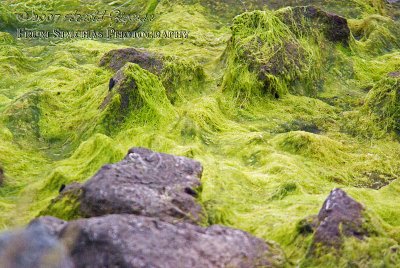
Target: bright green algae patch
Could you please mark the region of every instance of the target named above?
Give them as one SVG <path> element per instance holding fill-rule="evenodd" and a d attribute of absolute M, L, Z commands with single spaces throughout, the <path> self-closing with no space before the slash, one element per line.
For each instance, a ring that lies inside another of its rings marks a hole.
<path fill-rule="evenodd" d="M 305 266 L 395 266 L 398 259 L 400 212 L 400 188 L 397 178 L 400 171 L 397 108 L 398 79 L 386 75 L 400 69 L 397 24 L 385 16 L 374 0 L 368 9 L 364 2 L 358 6 L 362 15 L 380 14 L 351 21 L 350 26 L 356 38 L 351 37 L 349 46 L 328 41 L 323 33 L 317 31 L 300 35 L 281 20 L 276 12 L 250 12 L 237 17 L 232 26 L 233 36 L 252 46 L 258 37 L 269 41 L 260 48 L 260 55 L 254 55 L 258 60 L 267 61 L 276 43 L 287 67 L 275 80 L 278 99 L 273 94 L 263 94 L 258 77 L 248 71 L 247 63 L 234 57 L 242 52 L 229 41 L 226 52 L 227 30 L 208 16 L 207 6 L 176 3 L 174 8 L 167 7 L 171 1 L 152 1 L 147 8 L 159 18 L 148 28 L 159 29 L 173 17 L 183 15 L 181 25 L 193 30 L 194 34 L 189 40 L 127 40 L 120 45 L 97 41 L 79 40 L 51 45 L 38 42 L 35 47 L 26 41 L 16 41 L 6 34 L 1 34 L 0 69 L 3 78 L 0 82 L 0 160 L 7 178 L 0 191 L 0 222 L 3 228 L 26 223 L 40 213 L 71 219 L 78 217 L 79 204 L 76 195 L 67 196 L 56 202 L 50 201 L 56 197 L 60 186 L 74 181 L 85 182 L 104 164 L 120 161 L 131 147 L 142 146 L 153 150 L 195 158 L 203 164 L 202 191 L 198 200 L 207 210 L 209 224 L 224 224 L 246 230 L 257 236 L 279 243 L 294 266 L 301 264 Z M 341 259 L 333 253 L 321 259 L 304 259 L 313 234 L 299 234 L 298 223 L 307 216 L 317 214 L 329 192 L 339 186 L 368 208 L 372 235 L 363 241 L 348 238 L 343 246 Z M 121 95 L 118 88 L 108 89 L 108 81 L 115 73 L 98 66 L 101 57 L 110 50 L 127 46 L 143 47 L 169 56 L 164 75 L 158 77 L 134 64 L 127 64 L 123 69 L 127 86 L 134 80 L 137 87 L 130 87 L 128 109 L 121 110 Z M 287 54 L 282 41 L 291 42 L 301 54 Z M 110 102 L 101 107 L 109 94 Z M 28 7 L 36 3 L 30 0 Z"/>

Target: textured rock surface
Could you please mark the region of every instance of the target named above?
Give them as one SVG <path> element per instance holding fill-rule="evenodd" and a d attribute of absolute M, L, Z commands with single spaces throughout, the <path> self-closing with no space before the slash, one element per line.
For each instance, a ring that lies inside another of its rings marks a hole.
<path fill-rule="evenodd" d="M 243 231 L 218 225 L 211 226 L 206 228 L 186 223 L 180 223 L 175 225 L 147 217 L 132 215 L 110 215 L 106 216 L 79 220 L 69 223 L 62 231 L 60 235 L 62 240 L 68 245 L 76 267 L 218 267 L 279 267 L 282 262 L 281 252 L 273 247 Z"/>
<path fill-rule="evenodd" d="M 132 148 L 123 160 L 115 164 L 104 165 L 91 179 L 84 184 L 81 202 L 81 213 L 87 217 L 99 216 L 107 214 L 120 214 L 124 213 L 151 216 L 170 222 L 185 220 L 192 222 L 201 221 L 202 207 L 196 201 L 194 195 L 194 189 L 200 186 L 200 179 L 202 172 L 202 167 L 200 163 L 192 159 L 155 152 L 144 148 Z"/>
<path fill-rule="evenodd" d="M 113 70 L 117 71 L 123 67 L 127 62 L 137 63 L 141 68 L 146 69 L 146 70 L 155 74 L 159 74 L 162 70 L 163 64 L 161 60 L 161 56 L 158 56 L 144 50 L 140 50 L 132 48 L 126 48 L 124 49 L 118 49 L 110 51 L 104 55 L 100 62 L 100 66 L 104 66 Z"/>
<path fill-rule="evenodd" d="M 338 248 L 343 240 L 343 236 L 350 237 L 355 237 L 361 239 L 369 233 L 363 228 L 362 224 L 364 216 L 363 216 L 362 211 L 364 210 L 363 205 L 353 199 L 342 190 L 338 188 L 334 188 L 325 201 L 318 215 L 318 219 L 319 223 L 314 235 L 313 241 L 311 246 L 312 252 L 318 244 L 325 246 L 332 246 Z"/>
<path fill-rule="evenodd" d="M 3 233 L 0 237 L 0 261 L 1 267 L 8 268 L 20 268 L 24 267 L 35 268 L 44 267 L 65 268 L 74 267 L 74 266 L 65 248 L 57 239 L 57 238 L 49 233 L 49 229 L 45 226 L 52 226 L 48 223 L 44 226 L 38 221 L 34 221 L 26 230 Z"/>
<path fill-rule="evenodd" d="M 58 218 L 50 216 L 42 216 L 37 218 L 30 222 L 29 226 L 41 225 L 41 226 L 45 227 L 46 230 L 48 234 L 58 237 L 58 236 L 62 229 L 66 226 L 67 222 Z"/>

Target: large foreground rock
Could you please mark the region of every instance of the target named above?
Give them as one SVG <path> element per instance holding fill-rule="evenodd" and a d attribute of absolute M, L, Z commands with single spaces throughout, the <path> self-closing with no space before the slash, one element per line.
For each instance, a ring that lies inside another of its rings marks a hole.
<path fill-rule="evenodd" d="M 132 215 L 110 215 L 106 216 L 83 219 L 67 223 L 59 233 L 60 239 L 68 248 L 76 268 L 83 267 L 159 267 L 165 268 L 203 267 L 278 267 L 282 265 L 284 259 L 281 251 L 275 247 L 243 231 L 218 225 L 214 225 L 206 228 L 186 223 L 171 224 L 154 218 Z M 60 224 L 58 219 L 50 217 L 42 217 L 39 222 L 50 225 L 49 229 L 56 230 Z"/>
<path fill-rule="evenodd" d="M 29 227 L 24 230 L 4 233 L 0 236 L 0 267 L 9 268 L 23 268 L 27 267 L 32 268 L 40 268 L 44 267 L 59 268 L 73 268 L 74 266 L 64 246 L 58 240 L 54 232 L 49 231 L 46 225 L 38 224 L 37 222 L 33 222 Z"/>
<path fill-rule="evenodd" d="M 339 248 L 342 242 L 344 237 L 355 237 L 361 239 L 365 236 L 368 236 L 368 232 L 363 226 L 363 218 L 364 220 L 363 212 L 364 208 L 363 205 L 353 199 L 342 190 L 338 188 L 334 188 L 325 201 L 318 215 L 318 225 L 315 232 L 311 247 L 311 252 L 314 252 L 319 246 L 328 247 L 332 247 Z"/>
<path fill-rule="evenodd" d="M 119 68 L 120 69 L 128 62 L 136 63 L 142 68 L 154 74 L 158 74 L 161 73 L 163 65 L 162 56 L 153 54 L 150 52 L 133 48 L 127 48 L 121 49 L 112 50 L 106 53 L 102 58 L 100 62 L 100 66 L 104 66 L 118 72 Z"/>
<path fill-rule="evenodd" d="M 124 159 L 118 163 L 105 165 L 88 181 L 84 184 L 80 207 L 82 215 L 86 217 L 99 216 L 109 214 L 135 214 L 155 217 L 164 221 L 173 222 L 184 220 L 191 222 L 201 221 L 202 213 L 202 207 L 195 200 L 196 193 L 194 189 L 200 186 L 200 178 L 202 174 L 202 164 L 192 159 L 156 152 L 143 148 L 131 148 Z"/>

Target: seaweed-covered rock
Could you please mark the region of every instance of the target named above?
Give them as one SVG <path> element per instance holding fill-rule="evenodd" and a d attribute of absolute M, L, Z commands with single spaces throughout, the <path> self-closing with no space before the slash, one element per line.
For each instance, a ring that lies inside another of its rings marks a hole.
<path fill-rule="evenodd" d="M 18 99 L 4 112 L 8 119 L 8 128 L 12 131 L 13 135 L 19 138 L 31 139 L 40 137 L 39 121 L 42 113 L 39 107 L 40 102 L 44 92 L 40 89 L 31 92 L 27 93 L 22 96 Z"/>
<path fill-rule="evenodd" d="M 388 132 L 393 132 L 400 133 L 400 75 L 395 72 L 390 73 L 375 85 L 368 93 L 366 97 L 365 102 L 361 110 L 359 123 L 361 131 L 366 131 L 368 135 L 374 135 L 378 136 Z"/>
<path fill-rule="evenodd" d="M 365 236 L 369 235 L 367 231 L 363 226 L 363 221 L 364 217 L 363 212 L 364 208 L 363 205 L 353 199 L 342 190 L 338 188 L 334 188 L 325 201 L 318 215 L 318 221 L 319 223 L 314 235 L 311 247 L 311 252 L 316 251 L 320 246 L 340 248 L 339 247 L 343 241 L 343 237 L 355 237 L 361 239 Z"/>
<path fill-rule="evenodd" d="M 369 55 L 380 55 L 400 49 L 400 41 L 399 22 L 395 21 L 389 17 L 383 16 L 375 16 L 377 15 L 367 17 L 361 20 L 353 20 L 350 25 L 352 33 L 355 39 L 356 39 L 363 45 L 357 49 L 361 52 L 365 53 Z"/>
<path fill-rule="evenodd" d="M 39 216 L 44 216 L 48 215 L 60 218 L 64 220 L 69 220 L 76 219 L 81 217 L 80 206 L 80 200 L 83 192 L 82 188 L 82 184 L 77 182 L 72 182 L 74 183 L 69 184 L 63 189 L 57 197 L 53 199 L 47 207 L 39 213 Z"/>
<path fill-rule="evenodd" d="M 283 22 L 291 27 L 291 30 L 297 34 L 307 34 L 310 32 L 315 31 L 323 33 L 328 40 L 335 42 L 341 42 L 345 45 L 348 45 L 350 34 L 350 30 L 346 18 L 325 11 L 313 6 L 306 6 L 302 7 L 296 7 L 279 10 L 277 15 Z"/>
<path fill-rule="evenodd" d="M 69 222 L 60 234 L 62 241 L 67 244 L 72 258 L 76 267 L 219 267 L 281 267 L 284 259 L 281 250 L 243 231 L 223 226 L 215 225 L 206 228 L 186 223 L 179 223 L 175 225 L 152 218 L 133 215 L 109 215 L 107 216 L 97 217 Z"/>
<path fill-rule="evenodd" d="M 109 84 L 109 90 L 111 90 L 115 87 L 122 81 L 124 77 L 122 69 L 126 63 L 133 63 L 155 75 L 159 78 L 165 88 L 169 100 L 173 102 L 183 94 L 188 94 L 193 90 L 197 90 L 203 86 L 205 75 L 203 66 L 196 61 L 191 59 L 165 55 L 153 54 L 147 51 L 131 48 L 122 49 L 112 50 L 105 54 L 100 61 L 100 66 L 105 66 L 117 72 L 115 76 L 110 79 Z M 135 88 L 137 86 L 133 83 L 127 86 Z"/>
<path fill-rule="evenodd" d="M 80 205 L 82 214 L 87 217 L 99 216 L 107 214 L 135 214 L 155 217 L 165 221 L 172 222 L 184 220 L 191 222 L 200 222 L 202 215 L 202 208 L 195 200 L 195 189 L 200 186 L 200 179 L 202 172 L 202 167 L 200 163 L 191 159 L 152 151 L 148 149 L 138 147 L 130 149 L 126 157 L 118 163 L 105 165 L 88 181 L 83 185 L 83 193 Z"/>
<path fill-rule="evenodd" d="M 366 1 L 350 0 L 346 1 L 336 0 L 270 0 L 267 1 L 263 0 L 244 0 L 240 1 L 236 0 L 216 0 L 212 1 L 204 0 L 198 0 L 202 5 L 206 7 L 211 15 L 217 16 L 219 20 L 228 21 L 230 22 L 233 17 L 247 11 L 256 10 L 263 10 L 267 9 L 272 10 L 277 10 L 286 7 L 313 5 L 333 13 L 338 14 L 347 18 L 359 18 L 364 15 L 379 14 L 383 14 L 385 11 L 385 0 L 371 1 Z M 398 0 L 386 0 L 386 2 L 391 4 L 393 9 L 398 9 Z"/>
<path fill-rule="evenodd" d="M 102 109 L 105 109 L 115 94 L 119 94 L 121 103 L 120 108 L 122 112 L 127 112 L 127 110 L 132 103 L 132 102 L 136 102 L 136 108 L 140 108 L 141 105 L 139 101 L 139 98 L 135 98 L 134 94 L 137 89 L 137 85 L 135 79 L 130 79 L 125 73 L 125 67 L 116 73 L 110 80 L 109 85 L 109 89 L 111 92 L 107 95 L 101 106 Z M 111 91 L 114 87 L 117 90 Z"/>
<path fill-rule="evenodd" d="M 109 93 L 105 98 L 100 107 L 102 113 L 99 119 L 98 127 L 104 129 L 104 132 L 109 133 L 114 131 L 129 118 L 132 121 L 139 121 L 150 122 L 166 116 L 174 116 L 174 112 L 171 104 L 167 97 L 165 89 L 160 80 L 153 74 L 143 69 L 139 65 L 132 63 L 127 63 L 124 67 L 119 70 L 113 78 L 114 84 Z"/>
<path fill-rule="evenodd" d="M 315 230 L 318 225 L 318 216 L 316 215 L 311 215 L 313 216 L 309 216 L 303 219 L 298 223 L 296 227 L 298 232 L 302 234 L 310 234 L 314 233 Z"/>
<path fill-rule="evenodd" d="M 47 226 L 35 221 L 28 227 L 26 229 L 12 232 L 3 233 L 0 237 L 0 261 L 1 267 L 14 268 L 28 267 L 35 268 L 45 267 L 66 268 L 70 268 L 74 267 L 73 263 L 70 258 L 64 246 L 59 242 L 55 236 L 50 233 Z"/>
<path fill-rule="evenodd" d="M 312 6 L 304 7 L 290 7 L 276 11 L 259 11 L 247 12 L 235 18 L 231 27 L 232 31 L 232 37 L 228 44 L 226 52 L 228 67 L 224 77 L 224 88 L 234 92 L 236 96 L 248 99 L 252 96 L 268 95 L 277 98 L 288 92 L 303 95 L 315 96 L 316 92 L 323 86 L 322 72 L 323 66 L 327 64 L 327 58 L 320 55 L 327 54 L 329 49 L 333 50 L 336 42 L 340 42 L 344 46 L 348 46 L 350 31 L 345 18 L 324 11 Z"/>
<path fill-rule="evenodd" d="M 120 49 L 112 50 L 106 53 L 102 58 L 100 62 L 100 66 L 104 66 L 113 70 L 117 71 L 123 67 L 127 62 L 137 63 L 141 68 L 146 69 L 146 70 L 155 74 L 160 74 L 163 67 L 162 56 L 160 55 L 156 55 L 147 51 L 133 48 L 126 48 L 124 49 Z"/>

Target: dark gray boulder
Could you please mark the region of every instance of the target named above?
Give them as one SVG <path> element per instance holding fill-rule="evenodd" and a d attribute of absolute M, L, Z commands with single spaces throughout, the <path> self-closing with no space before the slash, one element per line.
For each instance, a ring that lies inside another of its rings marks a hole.
<path fill-rule="evenodd" d="M 100 66 L 103 66 L 113 70 L 116 72 L 120 69 L 128 62 L 136 63 L 142 68 L 154 74 L 160 74 L 162 70 L 163 66 L 162 57 L 161 55 L 156 55 L 150 52 L 141 49 L 129 48 L 121 49 L 112 50 L 108 52 L 104 55 L 100 61 Z"/>
<path fill-rule="evenodd" d="M 59 242 L 55 236 L 50 233 L 48 228 L 38 222 L 34 222 L 25 229 L 11 232 L 4 233 L 0 235 L 0 261 L 1 267 L 10 268 L 23 268 L 27 267 L 32 268 L 46 267 L 57 268 L 73 268 L 74 266 L 64 246 Z"/>
<path fill-rule="evenodd" d="M 237 229 L 216 225 L 205 228 L 196 225 L 185 223 L 171 224 L 154 218 L 132 215 L 109 215 L 107 216 L 97 217 L 70 222 L 62 231 L 60 235 L 62 241 L 68 246 L 71 256 L 77 268 L 82 267 L 160 267 L 164 268 L 173 267 L 202 267 L 281 267 L 283 262 L 283 256 L 280 250 L 245 232 Z"/>
<path fill-rule="evenodd" d="M 194 223 L 202 221 L 202 206 L 195 201 L 196 190 L 199 186 L 202 173 L 202 165 L 195 160 L 152 151 L 148 149 L 138 147 L 130 149 L 126 157 L 118 163 L 105 165 L 90 179 L 84 185 L 80 205 L 82 216 L 91 217 L 109 214 L 135 214 L 155 217 L 168 222 L 186 221 Z"/>
<path fill-rule="evenodd" d="M 342 190 L 338 188 L 334 188 L 325 201 L 318 215 L 318 225 L 315 232 L 311 246 L 311 252 L 315 252 L 320 246 L 327 247 L 332 247 L 339 248 L 343 241 L 343 237 L 355 237 L 359 239 L 363 239 L 363 237 L 369 235 L 367 230 L 363 226 L 363 218 L 364 220 L 363 212 L 364 208 L 362 204 L 353 199 Z"/>
<path fill-rule="evenodd" d="M 32 221 L 29 223 L 29 227 L 39 225 L 43 226 L 45 230 L 49 235 L 57 237 L 63 228 L 66 226 L 67 222 L 58 218 L 50 216 L 42 216 L 37 218 L 36 218 Z"/>

